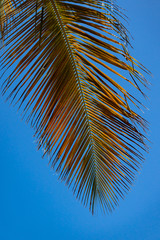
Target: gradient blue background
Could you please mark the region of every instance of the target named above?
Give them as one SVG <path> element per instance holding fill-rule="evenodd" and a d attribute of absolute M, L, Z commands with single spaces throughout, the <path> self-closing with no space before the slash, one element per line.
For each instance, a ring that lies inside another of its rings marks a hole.
<path fill-rule="evenodd" d="M 141 62 L 152 71 L 154 77 L 149 80 L 152 82 L 151 90 L 149 93 L 150 101 L 147 101 L 147 105 L 150 110 L 145 112 L 145 117 L 150 123 L 150 128 L 149 137 L 152 142 L 150 152 L 146 157 L 146 161 L 141 172 L 137 179 L 132 190 L 126 197 L 125 201 L 121 201 L 119 207 L 110 215 L 105 216 L 99 212 L 99 214 L 94 216 L 74 198 L 71 191 L 66 188 L 65 184 L 57 181 L 57 175 L 53 176 L 53 173 L 48 166 L 47 159 L 41 160 L 41 152 L 36 151 L 36 145 L 33 138 L 33 132 L 30 127 L 20 120 L 20 117 L 15 108 L 10 107 L 8 103 L 4 103 L 4 98 L 0 97 L 0 111 L 1 115 L 0 120 L 0 239 L 3 240 L 53 239 L 98 240 L 156 240 L 160 239 L 160 133 L 160 59 L 160 0 L 118 0 L 119 5 L 125 8 L 129 17 L 129 29 L 134 37 L 134 48 L 133 55 Z"/>

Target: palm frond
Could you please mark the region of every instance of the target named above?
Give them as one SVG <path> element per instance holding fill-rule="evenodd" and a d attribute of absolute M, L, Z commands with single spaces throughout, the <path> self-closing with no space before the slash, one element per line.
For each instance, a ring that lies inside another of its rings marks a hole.
<path fill-rule="evenodd" d="M 147 86 L 147 82 L 140 71 L 148 71 L 130 55 L 127 49 L 129 42 L 128 33 L 126 29 L 118 19 L 124 16 L 113 1 L 95 1 L 91 0 L 85 1 L 75 0 L 71 1 L 61 0 L 5 0 L 5 7 L 9 13 L 11 5 L 13 18 L 8 22 L 5 17 L 1 23 L 1 34 L 4 40 L 6 49 L 1 58 L 3 71 L 14 68 L 12 72 L 6 79 L 3 85 L 3 93 L 10 91 L 8 97 L 24 108 L 24 117 L 28 113 L 27 121 L 31 121 L 32 126 L 39 143 L 39 148 L 45 147 L 45 154 L 49 153 L 51 166 L 59 172 L 59 177 L 66 182 L 69 186 L 73 185 L 73 191 L 79 199 L 94 212 L 97 203 L 99 203 L 103 210 L 110 211 L 117 205 L 119 197 L 124 197 L 124 193 L 128 191 L 143 160 L 141 149 L 145 150 L 146 146 L 144 142 L 145 138 L 142 132 L 146 127 L 146 122 L 136 111 L 142 104 L 125 87 L 125 83 L 144 95 L 139 85 Z M 5 23 L 7 31 L 3 31 Z"/>
<path fill-rule="evenodd" d="M 14 16 L 16 12 L 14 6 L 15 6 L 15 2 L 13 6 L 13 1 L 9 0 L 0 0 L 0 37 L 1 37 L 3 41 L 4 39 L 4 30 L 6 35 L 7 31 L 7 27 L 10 22 L 14 19 Z"/>

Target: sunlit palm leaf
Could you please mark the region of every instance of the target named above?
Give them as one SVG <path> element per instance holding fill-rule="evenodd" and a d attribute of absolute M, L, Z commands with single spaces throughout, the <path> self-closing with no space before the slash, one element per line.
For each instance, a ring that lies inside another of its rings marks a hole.
<path fill-rule="evenodd" d="M 12 1 L 10 0 L 6 1 L 8 0 L 0 0 L 0 33 L 3 41 L 4 30 L 6 33 L 7 29 L 7 26 L 11 19 L 12 18 L 13 20 L 14 12 L 15 12 L 12 4 Z"/>
<path fill-rule="evenodd" d="M 10 97 L 17 102 L 24 105 L 24 114 L 28 113 L 28 118 L 35 130 L 39 145 L 45 148 L 45 154 L 49 152 L 51 164 L 59 173 L 61 179 L 66 180 L 67 184 L 73 185 L 73 190 L 86 206 L 88 202 L 92 213 L 98 201 L 103 209 L 111 211 L 118 202 L 118 197 L 123 197 L 124 193 L 129 189 L 137 170 L 144 158 L 138 149 L 145 148 L 144 136 L 138 129 L 137 124 L 144 129 L 146 125 L 145 121 L 132 109 L 130 105 L 139 107 L 140 103 L 120 83 L 125 82 L 142 93 L 138 84 L 142 83 L 145 87 L 146 81 L 137 68 L 145 70 L 137 61 L 130 56 L 127 50 L 128 39 L 127 31 L 117 18 L 121 14 L 118 7 L 109 1 L 79 1 L 51 0 L 9 1 L 5 0 L 5 8 L 11 3 L 13 7 L 14 20 L 7 22 L 6 33 L 1 26 L 1 32 L 6 48 L 2 58 L 2 65 L 4 70 L 14 66 L 14 69 L 3 85 L 3 94 L 10 88 Z M 121 74 L 128 72 L 131 80 Z M 2 25 L 6 22 L 3 17 Z"/>

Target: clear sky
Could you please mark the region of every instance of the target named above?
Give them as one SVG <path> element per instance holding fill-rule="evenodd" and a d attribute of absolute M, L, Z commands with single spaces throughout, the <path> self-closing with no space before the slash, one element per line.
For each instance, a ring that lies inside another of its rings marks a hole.
<path fill-rule="evenodd" d="M 120 201 L 120 206 L 110 215 L 104 215 L 100 212 L 94 216 L 75 199 L 70 189 L 66 188 L 65 184 L 57 180 L 57 176 L 48 168 L 47 159 L 41 160 L 41 152 L 36 150 L 36 145 L 33 138 L 33 130 L 21 120 L 15 108 L 4 102 L 4 98 L 0 97 L 0 111 L 1 115 L 0 122 L 0 202 L 0 239 L 3 240 L 40 240 L 44 239 L 95 240 L 156 240 L 160 239 L 160 133 L 160 29 L 160 0 L 117 0 L 117 3 L 126 9 L 129 20 L 129 29 L 134 37 L 132 43 L 134 47 L 133 55 L 148 68 L 151 70 L 154 76 L 150 80 L 152 84 L 149 94 L 150 101 L 145 102 L 150 110 L 145 112 L 145 117 L 150 123 L 150 128 L 149 137 L 152 142 L 150 152 L 146 157 L 146 161 L 141 172 L 138 176 L 133 188 L 124 201 Z"/>

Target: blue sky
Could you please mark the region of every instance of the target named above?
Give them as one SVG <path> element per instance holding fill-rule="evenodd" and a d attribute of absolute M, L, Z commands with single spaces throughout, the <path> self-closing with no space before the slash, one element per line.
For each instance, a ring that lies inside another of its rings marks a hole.
<path fill-rule="evenodd" d="M 1 167 L 0 182 L 0 189 L 1 193 L 0 204 L 0 239 L 5 240 L 51 239 L 100 240 L 123 240 L 127 239 L 132 240 L 156 240 L 160 239 L 160 151 L 160 114 L 159 110 L 160 102 L 160 81 L 159 77 L 160 67 L 160 61 L 159 57 L 160 49 L 160 28 L 159 24 L 160 20 L 160 0 L 136 0 L 132 1 L 120 0 L 117 3 L 126 9 L 126 13 L 129 18 L 129 24 L 128 28 L 134 37 L 132 54 L 150 70 L 153 74 L 153 78 L 149 78 L 152 83 L 151 89 L 148 93 L 150 100 L 146 102 L 147 106 L 150 110 L 145 112 L 145 117 L 150 123 L 149 137 L 152 142 L 151 146 L 150 153 L 146 155 L 146 161 L 141 172 L 138 176 L 133 188 L 124 201 L 120 201 L 120 206 L 110 215 L 104 215 L 100 212 L 94 216 L 75 199 L 71 191 L 66 188 L 65 184 L 57 181 L 57 177 L 49 167 L 46 159 L 42 160 L 41 156 L 41 152 L 36 150 L 36 145 L 33 138 L 33 130 L 21 120 L 15 108 L 6 103 L 4 98 L 0 97 L 0 110 L 1 114 L 0 123 L 0 163 Z"/>

